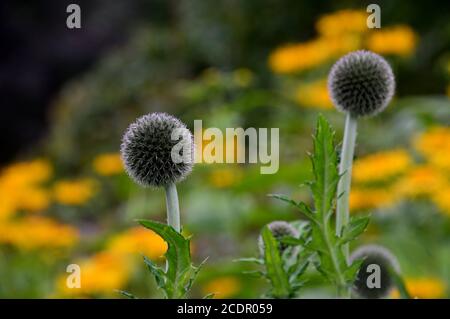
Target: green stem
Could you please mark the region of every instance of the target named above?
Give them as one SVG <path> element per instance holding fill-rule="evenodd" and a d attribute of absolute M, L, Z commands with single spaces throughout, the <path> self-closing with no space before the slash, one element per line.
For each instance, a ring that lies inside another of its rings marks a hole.
<path fill-rule="evenodd" d="M 351 182 L 353 158 L 357 131 L 357 122 L 356 118 L 352 117 L 350 113 L 347 113 L 345 125 L 345 129 L 342 148 L 339 170 L 339 173 L 341 177 L 338 184 L 337 193 L 338 197 L 336 211 L 336 235 L 340 236 L 342 232 L 342 228 L 349 222 L 349 201 Z M 349 247 L 347 243 L 343 248 L 343 253 L 348 263 L 349 257 Z"/>
<path fill-rule="evenodd" d="M 177 191 L 175 183 L 171 183 L 165 186 L 166 201 L 167 215 L 167 224 L 173 227 L 179 233 L 181 229 L 180 224 L 180 219 L 179 204 Z"/>

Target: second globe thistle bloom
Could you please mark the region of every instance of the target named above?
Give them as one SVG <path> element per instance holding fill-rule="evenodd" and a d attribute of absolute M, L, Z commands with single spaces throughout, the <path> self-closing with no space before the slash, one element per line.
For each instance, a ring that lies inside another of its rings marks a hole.
<path fill-rule="evenodd" d="M 336 234 L 340 236 L 344 225 L 348 224 L 349 216 L 349 200 L 352 170 L 352 166 L 357 130 L 357 118 L 365 116 L 372 116 L 384 110 L 392 98 L 395 88 L 395 82 L 393 73 L 389 64 L 380 56 L 374 53 L 367 51 L 357 51 L 348 54 L 337 61 L 331 70 L 328 79 L 328 87 L 330 95 L 337 109 L 346 113 L 346 118 L 344 135 L 339 170 L 341 177 L 338 184 L 337 193 L 338 197 L 336 211 Z M 344 253 L 348 259 L 348 244 L 344 248 Z"/>
<path fill-rule="evenodd" d="M 180 223 L 178 197 L 175 184 L 185 178 L 192 170 L 194 161 L 193 156 L 193 151 L 194 147 L 192 134 L 180 120 L 166 113 L 150 113 L 139 118 L 129 126 L 124 135 L 121 146 L 121 154 L 125 169 L 129 176 L 137 183 L 145 187 L 164 187 L 166 192 L 166 200 L 169 225 L 180 231 Z M 175 154 L 179 158 L 174 158 Z"/>
<path fill-rule="evenodd" d="M 398 261 L 392 253 L 384 247 L 375 245 L 367 245 L 359 248 L 351 255 L 350 260 L 352 262 L 361 259 L 363 260 L 360 268 L 358 272 L 356 280 L 354 284 L 353 291 L 358 297 L 371 299 L 376 298 L 384 298 L 388 296 L 394 287 L 394 280 L 392 272 L 400 273 L 400 267 Z M 379 275 L 379 279 L 375 277 Z"/>

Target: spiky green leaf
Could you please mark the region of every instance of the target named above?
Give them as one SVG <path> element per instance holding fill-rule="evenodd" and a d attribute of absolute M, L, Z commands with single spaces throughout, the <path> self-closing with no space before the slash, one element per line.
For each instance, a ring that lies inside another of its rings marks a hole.
<path fill-rule="evenodd" d="M 269 228 L 265 226 L 262 231 L 262 237 L 264 244 L 264 259 L 266 267 L 266 274 L 270 281 L 272 285 L 272 289 L 271 293 L 274 298 L 288 298 L 290 294 L 290 289 L 289 282 L 287 274 L 284 269 L 281 257 L 279 251 L 277 242 Z"/>

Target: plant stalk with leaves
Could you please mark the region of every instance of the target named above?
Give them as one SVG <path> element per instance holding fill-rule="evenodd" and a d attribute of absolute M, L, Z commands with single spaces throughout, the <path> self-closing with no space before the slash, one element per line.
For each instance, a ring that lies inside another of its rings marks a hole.
<path fill-rule="evenodd" d="M 270 282 L 271 287 L 264 297 L 273 298 L 294 298 L 298 296 L 300 290 L 304 284 L 302 277 L 306 270 L 309 264 L 309 251 L 299 251 L 294 248 L 289 246 L 285 249 L 281 249 L 282 242 L 279 241 L 288 235 L 277 238 L 269 227 L 270 224 L 263 227 L 261 234 L 261 244 L 262 249 L 260 258 L 244 258 L 236 260 L 238 261 L 254 263 L 263 267 L 263 271 L 251 271 L 247 273 L 256 275 L 265 278 Z"/>
<path fill-rule="evenodd" d="M 351 183 L 353 158 L 357 129 L 357 118 L 376 115 L 387 107 L 394 93 L 395 87 L 394 75 L 390 66 L 380 55 L 367 51 L 356 51 L 346 55 L 337 61 L 331 69 L 328 79 L 328 90 L 336 108 L 346 114 L 345 127 L 339 170 L 341 178 L 338 184 L 336 218 L 336 235 L 340 235 L 349 220 L 349 202 Z M 345 258 L 349 260 L 349 245 L 343 245 Z"/>
<path fill-rule="evenodd" d="M 190 240 L 181 234 L 180 213 L 176 183 L 182 180 L 191 172 L 193 164 L 193 141 L 192 134 L 181 121 L 174 117 L 165 113 L 152 113 L 143 116 L 130 125 L 124 135 L 121 147 L 121 155 L 128 175 L 136 182 L 145 187 L 164 187 L 166 196 L 167 225 L 147 220 L 139 220 L 141 225 L 155 232 L 166 241 L 168 248 L 165 254 L 166 260 L 166 269 L 164 270 L 149 259 L 144 256 L 145 263 L 155 279 L 158 287 L 163 291 L 166 298 L 185 298 L 191 287 L 200 267 L 195 267 L 192 263 L 190 251 Z M 180 161 L 174 161 L 172 152 L 175 146 L 181 150 L 183 154 L 177 154 L 184 160 Z M 178 134 L 179 139 L 173 139 L 174 133 Z M 130 293 L 122 292 L 126 296 L 133 297 Z"/>
<path fill-rule="evenodd" d="M 309 220 L 310 224 L 309 236 L 297 238 L 291 237 L 281 239 L 284 244 L 299 245 L 314 255 L 314 264 L 317 270 L 330 282 L 336 287 L 338 296 L 343 297 L 349 297 L 349 289 L 353 283 L 362 261 L 358 260 L 349 265 L 343 251 L 342 247 L 357 238 L 367 228 L 369 217 L 361 217 L 353 218 L 343 227 L 341 232 L 336 234 L 333 222 L 335 207 L 337 187 L 340 177 L 337 166 L 337 153 L 333 143 L 334 132 L 324 117 L 319 116 L 314 139 L 314 150 L 310 156 L 313 169 L 314 180 L 308 183 L 313 196 L 314 208 L 310 208 L 307 204 L 293 200 L 283 195 L 270 195 L 294 206 Z"/>

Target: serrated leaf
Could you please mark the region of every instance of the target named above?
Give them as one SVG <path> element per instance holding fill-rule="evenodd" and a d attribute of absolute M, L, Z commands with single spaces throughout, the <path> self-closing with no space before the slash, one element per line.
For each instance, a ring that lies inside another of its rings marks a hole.
<path fill-rule="evenodd" d="M 278 199 L 287 203 L 295 207 L 306 217 L 312 221 L 316 223 L 317 223 L 317 220 L 315 215 L 314 214 L 306 204 L 302 202 L 297 202 L 285 195 L 279 194 L 270 194 L 267 196 Z"/>
<path fill-rule="evenodd" d="M 185 288 L 186 292 L 190 291 L 190 290 L 192 287 L 193 283 L 195 280 L 199 272 L 208 259 L 208 257 L 206 257 L 197 267 L 191 266 L 192 270 L 193 268 L 193 273 L 191 277 L 189 279 L 188 277 L 188 282 Z"/>
<path fill-rule="evenodd" d="M 313 142 L 314 146 L 314 150 L 312 158 L 313 171 L 315 179 L 311 187 L 313 194 L 316 212 L 319 220 L 326 216 L 331 209 L 335 198 L 339 176 L 337 166 L 337 157 L 335 149 L 333 145 L 334 132 L 323 116 L 319 116 L 317 123 L 316 131 Z"/>
<path fill-rule="evenodd" d="M 290 236 L 285 236 L 281 238 L 280 239 L 279 241 L 284 244 L 291 246 L 299 246 L 299 245 L 303 247 L 306 246 L 306 243 L 304 239 L 302 238 L 297 238 Z"/>
<path fill-rule="evenodd" d="M 281 194 L 269 194 L 266 196 L 270 197 L 283 201 L 293 206 L 297 206 L 297 202 L 285 195 Z"/>
<path fill-rule="evenodd" d="M 365 231 L 369 223 L 370 219 L 371 218 L 367 216 L 364 216 L 360 217 L 353 217 L 348 224 L 344 226 L 342 233 L 342 235 L 339 239 L 338 241 L 338 245 L 343 245 L 355 239 Z"/>
<path fill-rule="evenodd" d="M 174 282 L 176 281 L 179 275 L 191 266 L 190 245 L 190 241 L 186 239 L 171 226 L 150 220 L 139 220 L 139 223 L 143 226 L 153 231 L 163 238 L 169 246 L 165 254 L 166 259 L 169 265 L 167 271 L 167 275 L 168 279 Z"/>
<path fill-rule="evenodd" d="M 309 266 L 309 262 L 307 259 L 305 262 L 301 263 L 297 263 L 295 268 L 293 267 L 292 271 L 293 272 L 289 271 L 289 281 L 291 284 L 292 286 L 292 283 L 298 281 L 299 279 L 304 273 L 308 267 Z"/>
<path fill-rule="evenodd" d="M 144 262 L 149 270 L 153 275 L 155 279 L 157 286 L 162 289 L 166 289 L 166 275 L 164 271 L 152 261 L 148 258 L 145 256 L 143 256 Z"/>
<path fill-rule="evenodd" d="M 278 243 L 274 237 L 268 226 L 265 226 L 262 231 L 262 237 L 264 244 L 264 257 L 266 268 L 266 274 L 272 285 L 272 289 L 271 293 L 274 298 L 285 298 L 289 297 L 290 293 L 290 289 L 288 277 L 285 271 L 283 266 L 281 257 L 278 248 Z"/>
<path fill-rule="evenodd" d="M 354 282 L 364 260 L 362 259 L 360 260 L 356 260 L 349 266 L 347 268 L 344 273 L 345 278 L 348 283 L 352 283 Z"/>
<path fill-rule="evenodd" d="M 190 251 L 190 240 L 186 238 L 172 227 L 161 223 L 148 220 L 139 220 L 139 223 L 143 226 L 155 232 L 165 240 L 168 246 L 165 256 L 167 261 L 167 269 L 164 273 L 164 282 L 161 281 L 160 272 L 156 270 L 154 263 L 147 263 L 150 269 L 159 283 L 163 285 L 162 287 L 168 298 L 182 298 L 186 295 L 192 284 L 192 282 L 198 272 L 197 268 L 192 265 Z"/>

